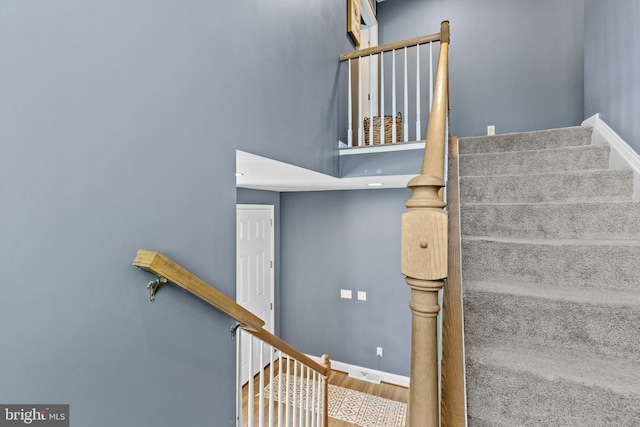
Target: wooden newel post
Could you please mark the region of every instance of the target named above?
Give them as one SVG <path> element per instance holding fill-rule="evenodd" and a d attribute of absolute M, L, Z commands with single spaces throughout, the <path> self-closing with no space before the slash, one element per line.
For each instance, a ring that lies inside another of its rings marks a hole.
<path fill-rule="evenodd" d="M 322 360 L 327 369 L 326 380 L 324 383 L 323 409 L 323 427 L 328 427 L 329 423 L 328 410 L 329 401 L 328 400 L 328 392 L 329 378 L 331 371 L 331 365 L 330 358 L 328 354 L 322 354 Z"/>
<path fill-rule="evenodd" d="M 407 423 L 407 427 L 437 427 L 439 423 L 437 329 L 437 316 L 440 309 L 438 302 L 438 292 L 444 285 L 444 280 L 447 276 L 447 236 L 448 214 L 444 209 L 445 204 L 439 196 L 440 189 L 444 187 L 444 158 L 446 138 L 446 120 L 447 110 L 449 25 L 445 20 L 441 27 L 440 53 L 433 102 L 429 119 L 424 157 L 421 174 L 410 181 L 407 186 L 412 189 L 413 194 L 406 204 L 408 211 L 402 215 L 402 247 L 401 270 L 411 288 L 412 336 L 410 393 Z"/>

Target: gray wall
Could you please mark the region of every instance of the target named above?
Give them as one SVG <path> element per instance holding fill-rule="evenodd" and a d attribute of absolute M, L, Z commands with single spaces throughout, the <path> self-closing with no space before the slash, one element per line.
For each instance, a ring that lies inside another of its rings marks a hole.
<path fill-rule="evenodd" d="M 583 113 L 583 0 L 537 0 L 393 0 L 378 4 L 378 18 L 381 44 L 387 42 L 438 31 L 441 20 L 449 19 L 451 24 L 450 64 L 451 116 L 451 133 L 458 136 L 485 135 L 487 125 L 495 124 L 497 133 L 553 128 L 581 124 Z"/>
<path fill-rule="evenodd" d="M 640 152 L 640 49 L 640 3 L 636 0 L 613 0 L 604 2 L 592 0 L 585 0 L 585 118 L 599 112 L 602 119 L 618 133 L 636 152 Z"/>
<path fill-rule="evenodd" d="M 295 193 L 281 194 L 282 253 L 281 300 L 282 320 L 281 327 L 282 337 L 307 353 L 315 354 L 330 353 L 331 359 L 402 375 L 409 375 L 410 353 L 410 290 L 400 272 L 400 240 L 401 214 L 406 210 L 404 205 L 410 196 L 410 191 L 406 189 L 369 190 Z M 354 294 L 354 300 L 340 299 L 340 289 L 351 289 Z M 356 291 L 367 291 L 367 301 L 357 301 Z M 376 357 L 376 346 L 385 348 L 384 358 Z"/>
<path fill-rule="evenodd" d="M 146 286 L 152 276 L 130 267 L 138 248 L 161 250 L 233 298 L 235 294 L 235 148 L 240 148 L 332 174 L 337 172 L 335 145 L 337 123 L 334 92 L 338 55 L 351 46 L 344 31 L 344 4 L 343 0 L 213 2 L 209 1 L 98 0 L 89 4 L 82 0 L 7 0 L 0 2 L 0 232 L 0 403 L 70 403 L 73 426 L 233 426 L 235 344 L 227 333 L 232 320 L 174 286 L 162 287 L 154 303 L 149 302 Z"/>

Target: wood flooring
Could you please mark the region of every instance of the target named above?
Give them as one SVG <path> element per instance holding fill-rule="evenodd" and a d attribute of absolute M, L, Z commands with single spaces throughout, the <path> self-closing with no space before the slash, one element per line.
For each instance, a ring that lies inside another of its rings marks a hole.
<path fill-rule="evenodd" d="M 330 373 L 329 383 L 338 386 L 366 393 L 380 397 L 406 403 L 408 402 L 409 394 L 408 388 L 385 383 L 376 384 L 361 380 L 356 379 L 349 377 L 347 373 L 334 370 Z M 248 383 L 243 386 L 242 402 L 243 408 L 243 427 L 249 427 L 247 417 L 248 389 Z M 357 427 L 357 424 L 350 423 L 339 420 L 333 418 L 329 418 L 329 427 Z M 259 376 L 254 377 L 254 396 L 260 391 Z M 254 412 L 256 420 L 259 412 L 259 399 L 254 398 Z M 268 417 L 268 400 L 264 399 L 265 421 Z M 265 385 L 268 381 L 270 366 L 265 369 Z M 274 425 L 277 425 L 277 407 L 278 403 L 276 401 L 274 413 L 276 412 Z M 278 370 L 278 360 L 274 364 L 274 373 L 277 374 Z M 257 426 L 257 420 L 253 424 Z M 266 421 L 264 425 L 268 425 Z"/>

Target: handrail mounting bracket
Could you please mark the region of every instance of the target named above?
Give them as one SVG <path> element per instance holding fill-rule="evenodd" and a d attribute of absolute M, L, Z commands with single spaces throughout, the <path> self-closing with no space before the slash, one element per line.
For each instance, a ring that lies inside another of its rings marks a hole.
<path fill-rule="evenodd" d="M 162 276 L 158 275 L 156 279 L 152 281 L 150 281 L 147 287 L 149 291 L 149 297 L 151 302 L 154 302 L 156 293 L 159 287 L 164 284 L 168 283 L 168 279 Z"/>
<path fill-rule="evenodd" d="M 235 324 L 230 327 L 231 340 L 232 339 L 236 336 L 238 328 L 243 328 L 247 326 L 243 323 L 237 322 Z"/>

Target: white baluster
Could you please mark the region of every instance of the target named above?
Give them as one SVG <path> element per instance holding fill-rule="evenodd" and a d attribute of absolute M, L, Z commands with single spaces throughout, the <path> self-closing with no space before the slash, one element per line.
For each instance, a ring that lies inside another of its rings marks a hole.
<path fill-rule="evenodd" d="M 362 125 L 363 127 L 362 103 L 363 105 L 362 98 L 362 57 L 359 57 L 358 60 L 358 146 L 363 146 L 364 144 L 363 130 Z"/>
<path fill-rule="evenodd" d="M 306 417 L 305 420 L 305 426 L 309 427 L 310 421 L 310 399 L 311 373 L 311 369 L 307 367 L 307 380 L 306 389 L 305 410 Z"/>
<path fill-rule="evenodd" d="M 254 423 L 254 389 L 253 366 L 253 336 L 249 336 L 249 358 L 248 369 L 249 373 L 248 380 L 248 394 L 247 398 L 248 412 L 248 425 L 253 427 Z"/>
<path fill-rule="evenodd" d="M 297 370 L 298 364 L 297 360 L 294 360 L 294 369 L 292 383 L 293 381 L 293 387 L 292 391 L 293 396 L 292 401 L 292 418 L 293 422 L 292 426 L 295 427 L 297 426 L 297 405 L 296 407 L 297 401 Z"/>
<path fill-rule="evenodd" d="M 409 137 L 408 132 L 408 75 L 407 52 L 407 46 L 404 49 L 404 112 L 403 135 L 403 141 L 407 142 Z"/>
<path fill-rule="evenodd" d="M 312 377 L 312 385 L 311 408 L 311 427 L 315 427 L 316 425 L 316 412 L 320 410 L 319 409 L 316 404 L 316 379 L 318 374 L 314 370 Z"/>
<path fill-rule="evenodd" d="M 300 382 L 299 390 L 300 388 L 299 410 L 299 426 L 302 427 L 304 418 L 303 419 L 304 413 L 304 388 L 303 384 L 304 378 L 304 373 L 305 367 L 302 363 L 300 366 L 300 377 L 299 384 Z"/>
<path fill-rule="evenodd" d="M 260 390 L 259 388 L 258 409 L 259 414 L 258 419 L 259 427 L 264 427 L 264 373 L 264 342 L 260 340 L 260 352 L 259 361 L 260 365 L 259 384 Z"/>
<path fill-rule="evenodd" d="M 323 410 L 319 410 L 318 413 L 318 426 L 323 426 L 325 409 L 324 411 L 324 382 L 327 380 L 321 376 L 320 380 L 318 397 L 319 397 L 318 403 L 318 407 L 322 406 Z M 327 414 L 328 412 L 328 407 L 327 409 Z"/>
<path fill-rule="evenodd" d="M 396 143 L 397 139 L 396 118 L 397 111 L 396 102 L 396 52 L 393 48 L 392 55 L 392 117 L 393 115 L 392 122 L 392 143 Z"/>
<path fill-rule="evenodd" d="M 372 146 L 374 145 L 373 139 L 374 131 L 374 123 L 373 118 L 374 114 L 373 91 L 373 56 L 371 53 L 369 56 L 369 116 L 370 120 L 369 125 L 369 145 Z"/>
<path fill-rule="evenodd" d="M 237 398 L 236 405 L 236 413 L 237 427 L 242 427 L 242 420 L 243 418 L 242 409 L 242 346 L 241 341 L 243 337 L 243 330 L 240 328 L 238 328 L 236 338 L 237 342 L 236 343 L 236 394 Z"/>
<path fill-rule="evenodd" d="M 421 130 L 421 122 L 420 117 L 421 113 L 420 108 L 420 100 L 421 96 L 420 91 L 420 46 L 418 43 L 416 46 L 416 136 L 415 140 L 420 140 L 422 135 Z"/>
<path fill-rule="evenodd" d="M 270 356 L 269 365 L 269 372 L 270 370 L 269 379 L 269 409 L 268 411 L 269 427 L 274 427 L 274 420 L 273 422 L 274 416 L 274 361 L 273 354 L 274 356 L 274 351 L 273 347 L 269 345 L 268 347 Z"/>
<path fill-rule="evenodd" d="M 351 72 L 352 74 L 351 58 L 348 61 L 348 146 L 351 147 L 353 146 L 353 140 L 352 119 L 353 115 L 352 94 L 352 79 Z"/>
<path fill-rule="evenodd" d="M 279 363 L 278 388 L 278 427 L 282 427 L 282 414 L 283 398 L 282 400 L 283 393 L 283 389 L 282 385 L 283 381 L 283 371 L 282 367 L 283 363 L 283 356 L 281 350 L 279 353 Z"/>
<path fill-rule="evenodd" d="M 381 119 L 380 132 L 381 144 L 385 143 L 384 137 L 385 133 L 385 128 L 384 111 L 385 113 L 384 105 L 385 99 L 384 94 L 385 96 L 384 89 L 384 53 L 380 53 L 380 60 L 379 58 L 380 64 L 380 93 L 381 98 L 380 103 L 380 113 Z"/>
<path fill-rule="evenodd" d="M 289 355 L 287 355 L 287 367 L 286 371 L 287 373 L 286 384 L 285 415 L 285 427 L 290 427 L 290 395 L 291 391 L 290 386 L 291 385 L 290 366 L 291 364 Z"/>

